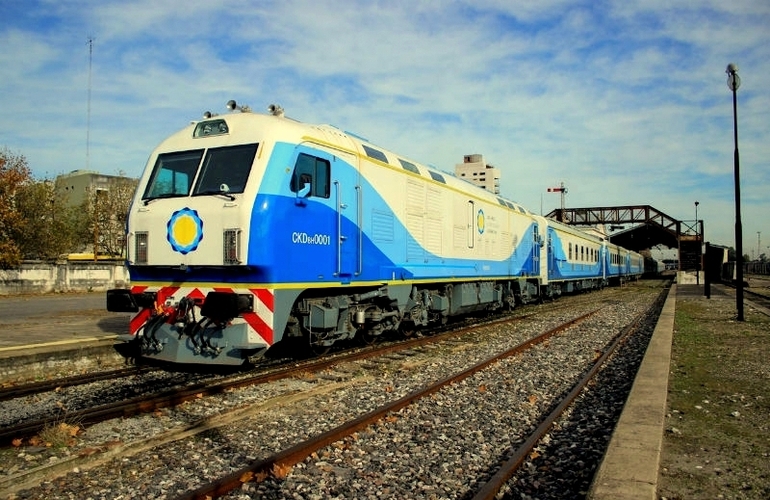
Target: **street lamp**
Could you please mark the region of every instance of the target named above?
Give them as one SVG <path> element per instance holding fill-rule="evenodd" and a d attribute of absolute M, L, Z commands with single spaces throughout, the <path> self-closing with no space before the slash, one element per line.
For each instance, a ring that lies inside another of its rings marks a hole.
<path fill-rule="evenodd" d="M 698 223 L 698 208 L 699 202 L 695 200 L 695 230 L 696 242 L 698 246 L 697 258 L 696 265 L 696 285 L 699 285 L 699 274 L 701 267 L 701 246 L 699 238 Z"/>
<path fill-rule="evenodd" d="M 757 260 L 759 261 L 761 253 L 761 231 L 757 231 L 758 242 L 757 245 Z"/>
<path fill-rule="evenodd" d="M 731 62 L 726 68 L 728 88 L 732 91 L 733 97 L 734 141 L 735 146 L 734 155 L 734 168 L 735 202 L 736 207 L 735 220 L 736 258 L 736 293 L 737 321 L 744 321 L 743 296 L 743 266 L 742 243 L 742 229 L 740 205 L 740 187 L 739 164 L 738 132 L 737 117 L 737 91 L 741 81 L 738 75 L 738 66 Z"/>

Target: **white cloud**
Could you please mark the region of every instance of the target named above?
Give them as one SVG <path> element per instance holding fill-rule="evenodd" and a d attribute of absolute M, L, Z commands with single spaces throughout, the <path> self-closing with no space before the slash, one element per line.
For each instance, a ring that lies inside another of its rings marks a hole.
<path fill-rule="evenodd" d="M 142 1 L 93 3 L 44 0 L 26 7 L 2 6 L 0 12 L 19 21 L 0 29 L 4 77 L 0 82 L 0 105 L 15 121 L 0 137 L 0 145 L 25 153 L 36 172 L 54 174 L 85 166 L 88 68 L 87 36 L 94 36 L 90 163 L 94 169 L 138 175 L 150 151 L 165 136 L 208 109 L 219 112 L 231 97 L 261 112 L 270 102 L 282 103 L 288 115 L 304 121 L 330 123 L 366 136 L 379 145 L 448 171 L 468 153 L 480 153 L 503 170 L 503 192 L 539 212 L 541 197 L 547 211 L 558 204 L 558 197 L 543 196 L 547 187 L 564 180 L 569 185 L 568 205 L 651 204 L 675 217 L 688 217 L 694 196 L 700 197 L 703 215 L 713 221 L 716 241 L 731 245 L 732 107 L 723 69 L 728 61 L 739 62 L 744 83 L 739 92 L 742 164 L 747 232 L 759 230 L 764 219 L 753 215 L 767 209 L 770 89 L 769 3 L 757 1 L 685 3 L 612 1 L 599 8 L 592 1 L 356 2 L 343 1 L 203 2 Z"/>

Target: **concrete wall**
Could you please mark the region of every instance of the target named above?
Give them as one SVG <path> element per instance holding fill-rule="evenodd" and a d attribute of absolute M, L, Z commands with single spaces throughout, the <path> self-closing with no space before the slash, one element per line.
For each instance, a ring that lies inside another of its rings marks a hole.
<path fill-rule="evenodd" d="M 25 261 L 18 269 L 6 270 L 0 270 L 0 295 L 78 291 L 100 291 L 112 288 L 127 287 L 130 282 L 128 273 L 122 261 L 82 261 L 51 263 Z"/>
<path fill-rule="evenodd" d="M 676 282 L 681 285 L 693 285 L 697 284 L 704 285 L 705 281 L 705 276 L 704 271 L 699 271 L 696 276 L 696 271 L 692 270 L 693 271 L 678 271 L 677 274 Z"/>

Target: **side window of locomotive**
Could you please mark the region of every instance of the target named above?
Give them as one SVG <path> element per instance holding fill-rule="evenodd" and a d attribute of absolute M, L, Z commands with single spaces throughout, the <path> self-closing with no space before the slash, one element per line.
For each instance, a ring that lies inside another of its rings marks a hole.
<path fill-rule="evenodd" d="M 159 154 L 149 182 L 142 199 L 149 200 L 157 198 L 187 196 L 189 192 L 203 154 L 203 149 L 190 151 Z"/>
<path fill-rule="evenodd" d="M 201 174 L 194 195 L 219 194 L 234 194 L 243 193 L 253 163 L 257 148 L 257 144 L 242 145 L 209 149 L 203 163 Z"/>
<path fill-rule="evenodd" d="M 325 198 L 330 198 L 330 164 L 327 160 L 302 153 L 299 153 L 290 182 L 290 187 L 291 191 L 296 193 L 301 191 L 304 185 L 309 184 L 310 186 L 309 196 L 313 196 Z"/>

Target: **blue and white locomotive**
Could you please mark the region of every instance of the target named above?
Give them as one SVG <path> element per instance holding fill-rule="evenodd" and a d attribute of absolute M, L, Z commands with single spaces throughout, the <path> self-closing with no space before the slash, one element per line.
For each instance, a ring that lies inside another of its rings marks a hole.
<path fill-rule="evenodd" d="M 279 341 L 296 341 L 318 353 L 337 342 L 359 336 L 368 342 L 385 332 L 398 331 L 408 336 L 421 327 L 472 312 L 505 308 L 571 291 L 601 287 L 609 281 L 642 275 L 642 256 L 611 245 L 599 237 L 533 214 L 519 205 L 455 177 L 376 146 L 355 135 L 327 125 L 310 125 L 285 117 L 280 106 L 269 106 L 269 114 L 254 113 L 229 101 L 230 114 L 205 116 L 164 140 L 151 154 L 129 211 L 127 226 L 127 262 L 133 288 L 108 291 L 108 310 L 135 312 L 125 338 L 135 355 L 176 363 L 238 365 L 257 358 Z"/>

